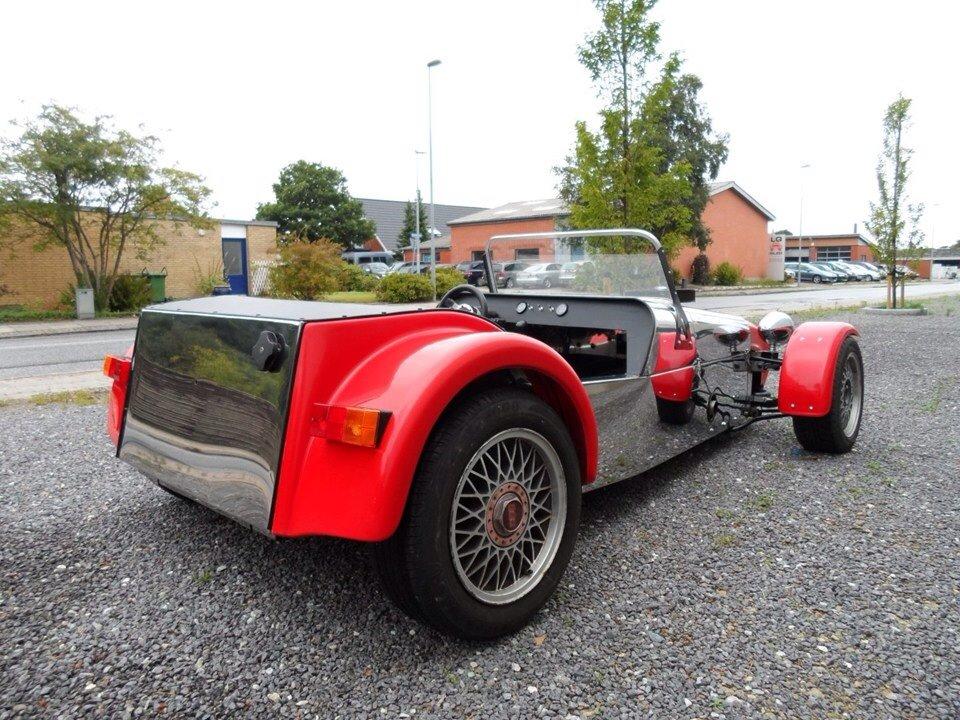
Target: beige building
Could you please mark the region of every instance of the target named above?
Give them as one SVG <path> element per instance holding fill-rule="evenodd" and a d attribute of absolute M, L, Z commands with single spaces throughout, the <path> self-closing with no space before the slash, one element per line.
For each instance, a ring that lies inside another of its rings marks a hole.
<path fill-rule="evenodd" d="M 198 284 L 203 277 L 222 272 L 234 293 L 252 292 L 255 267 L 258 261 L 267 260 L 276 255 L 276 223 L 264 221 L 244 221 L 212 219 L 209 227 L 198 229 L 182 221 L 158 219 L 154 226 L 157 234 L 163 241 L 146 260 L 137 258 L 134 250 L 126 247 L 121 263 L 122 271 L 136 273 L 146 270 L 150 272 L 166 272 L 166 293 L 168 297 L 181 298 L 198 295 Z M 34 246 L 43 235 L 35 228 L 15 227 L 6 229 L 0 240 L 0 282 L 11 294 L 0 299 L 0 303 L 51 307 L 57 303 L 63 291 L 75 282 L 67 250 L 60 245 L 51 245 L 38 252 Z"/>

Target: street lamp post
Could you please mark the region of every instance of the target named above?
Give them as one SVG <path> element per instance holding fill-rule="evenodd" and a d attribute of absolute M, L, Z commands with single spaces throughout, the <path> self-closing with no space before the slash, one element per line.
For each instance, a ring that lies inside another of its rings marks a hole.
<path fill-rule="evenodd" d="M 418 276 L 420 272 L 421 239 L 422 239 L 420 224 L 421 206 L 421 198 L 419 180 L 419 156 L 424 155 L 424 151 L 415 150 L 416 184 L 416 192 L 415 227 L 414 240 L 415 244 L 414 248 L 414 270 Z"/>
<path fill-rule="evenodd" d="M 802 257 L 803 241 L 803 223 L 804 201 L 804 177 L 803 170 L 812 166 L 808 163 L 800 165 L 800 215 L 799 222 L 798 245 L 797 285 L 799 286 L 802 282 L 802 270 L 800 265 L 803 261 Z"/>
<path fill-rule="evenodd" d="M 433 170 L 432 129 L 432 69 L 442 63 L 439 59 L 434 59 L 427 64 L 428 74 L 428 141 L 429 163 L 430 207 L 430 225 L 428 232 L 430 236 L 431 262 L 431 280 L 433 300 L 437 300 L 436 285 L 436 257 L 435 216 Z"/>

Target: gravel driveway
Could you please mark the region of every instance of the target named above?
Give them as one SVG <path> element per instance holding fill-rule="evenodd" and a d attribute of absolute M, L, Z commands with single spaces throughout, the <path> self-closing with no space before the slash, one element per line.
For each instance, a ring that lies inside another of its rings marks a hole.
<path fill-rule="evenodd" d="M 466 644 L 444 639 L 404 618 L 382 597 L 362 546 L 324 538 L 273 542 L 160 491 L 113 458 L 100 407 L 17 406 L 0 409 L 0 718 L 93 716 L 432 717 L 498 718 L 563 717 L 959 717 L 960 708 L 960 317 L 955 305 L 951 315 L 892 318 L 842 314 L 861 328 L 867 372 L 867 416 L 855 453 L 837 458 L 800 453 L 787 421 L 772 421 L 717 441 L 640 479 L 587 496 L 580 542 L 560 593 L 527 629 L 496 644 Z"/>

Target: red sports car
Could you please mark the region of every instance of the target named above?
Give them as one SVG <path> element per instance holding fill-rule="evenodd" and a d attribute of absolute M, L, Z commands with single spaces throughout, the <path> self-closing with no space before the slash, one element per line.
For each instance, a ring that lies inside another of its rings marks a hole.
<path fill-rule="evenodd" d="M 196 501 L 272 537 L 327 535 L 370 542 L 386 594 L 407 614 L 441 631 L 464 638 L 491 638 L 515 631 L 530 619 L 554 592 L 575 547 L 583 492 L 637 475 L 723 432 L 772 418 L 791 417 L 799 443 L 810 451 L 847 452 L 857 439 L 863 408 L 863 367 L 856 328 L 844 323 L 810 322 L 796 327 L 784 313 L 772 312 L 756 325 L 739 318 L 685 307 L 690 292 L 675 288 L 660 243 L 646 231 L 622 229 L 493 237 L 487 247 L 488 271 L 495 255 L 522 242 L 552 238 L 584 244 L 590 260 L 571 288 L 504 292 L 465 285 L 454 288 L 431 310 L 235 297 L 202 298 L 151 306 L 141 314 L 135 345 L 127 357 L 107 357 L 104 371 L 114 379 L 107 423 L 119 456 L 169 492 Z M 780 373 L 775 393 L 768 386 L 769 373 Z"/>

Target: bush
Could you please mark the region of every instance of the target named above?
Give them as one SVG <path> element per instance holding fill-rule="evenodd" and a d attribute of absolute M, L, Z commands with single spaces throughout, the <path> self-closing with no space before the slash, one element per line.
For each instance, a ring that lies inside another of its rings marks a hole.
<path fill-rule="evenodd" d="M 457 285 L 465 284 L 465 280 L 464 274 L 452 267 L 436 268 L 436 286 L 438 298 Z"/>
<path fill-rule="evenodd" d="M 340 258 L 342 247 L 328 240 L 321 239 L 311 243 L 292 242 L 283 246 L 280 250 L 278 263 L 269 270 L 271 294 L 275 296 L 306 300 L 322 298 L 325 294 L 339 290 L 343 262 Z"/>
<path fill-rule="evenodd" d="M 691 266 L 691 279 L 693 284 L 698 285 L 709 285 L 711 281 L 710 265 L 708 257 L 704 253 L 700 253 L 694 259 Z"/>
<path fill-rule="evenodd" d="M 731 286 L 740 284 L 743 279 L 743 273 L 741 268 L 726 261 L 719 263 L 714 272 L 714 277 L 716 284 L 723 286 Z"/>
<path fill-rule="evenodd" d="M 379 301 L 391 303 L 403 303 L 424 301 L 432 299 L 432 286 L 429 277 L 421 275 L 393 273 L 386 276 L 378 283 L 375 293 Z M 439 272 L 438 274 L 438 288 L 439 286 Z"/>
<path fill-rule="evenodd" d="M 108 310 L 115 312 L 135 312 L 152 302 L 152 294 L 149 280 L 145 275 L 121 274 L 116 277 L 108 302 Z"/>
<path fill-rule="evenodd" d="M 206 269 L 202 268 L 199 260 L 195 257 L 194 279 L 195 285 L 195 291 L 198 296 L 207 296 L 212 295 L 214 287 L 225 284 L 222 262 L 216 261 L 207 264 Z"/>
<path fill-rule="evenodd" d="M 380 280 L 375 276 L 362 270 L 360 266 L 350 263 L 343 262 L 340 269 L 339 280 L 340 291 L 368 291 L 375 290 Z"/>

